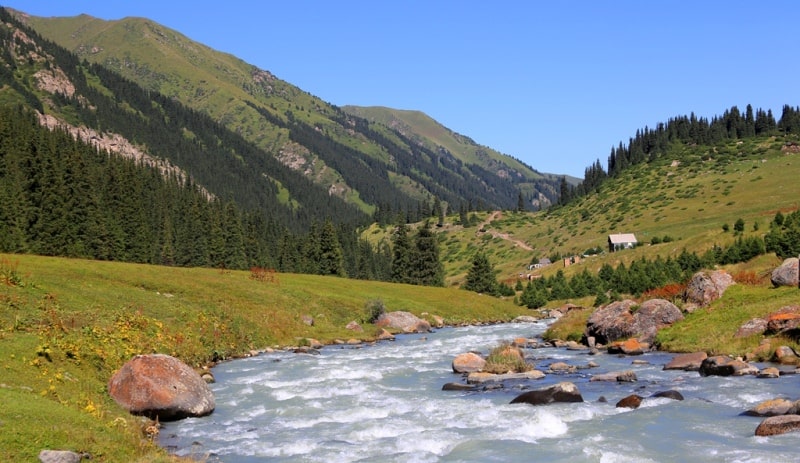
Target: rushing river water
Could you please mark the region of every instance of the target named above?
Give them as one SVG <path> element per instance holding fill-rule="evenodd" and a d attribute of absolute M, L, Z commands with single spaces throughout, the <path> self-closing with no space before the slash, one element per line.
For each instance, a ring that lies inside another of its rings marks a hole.
<path fill-rule="evenodd" d="M 316 355 L 277 352 L 221 364 L 214 369 L 217 382 L 212 385 L 217 407 L 211 416 L 167 423 L 161 431 L 161 444 L 180 456 L 190 455 L 209 462 L 513 462 L 524 461 L 549 462 L 792 462 L 800 460 L 796 433 L 766 438 L 753 436 L 761 419 L 739 415 L 759 402 L 778 397 L 797 399 L 800 376 L 788 375 L 776 379 L 701 377 L 697 372 L 663 371 L 662 366 L 672 358 L 670 354 L 652 353 L 632 358 L 553 348 L 526 349 L 526 356 L 542 371 L 557 360 L 582 367 L 592 360 L 600 366 L 564 375 L 548 374 L 545 379 L 507 384 L 505 389 L 479 392 L 441 391 L 445 383 L 462 381 L 450 368 L 455 355 L 471 350 L 486 353 L 501 342 L 518 337 L 537 338 L 546 327 L 543 323 L 442 329 L 432 334 L 398 336 L 397 340 L 360 348 L 329 346 Z M 536 406 L 508 403 L 525 389 L 537 389 L 563 381 L 575 382 L 586 402 Z M 678 390 L 687 400 L 645 399 L 639 409 L 618 409 L 613 405 L 620 399 L 633 393 L 646 397 L 663 390 Z M 633 383 L 589 382 L 594 373 L 633 370 L 639 379 Z M 649 364 L 632 364 L 633 359 L 646 360 Z"/>

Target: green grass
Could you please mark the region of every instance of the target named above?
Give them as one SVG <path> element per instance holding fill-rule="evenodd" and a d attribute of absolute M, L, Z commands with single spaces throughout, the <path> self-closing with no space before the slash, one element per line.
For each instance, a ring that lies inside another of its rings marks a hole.
<path fill-rule="evenodd" d="M 168 455 L 141 434 L 145 421 L 128 415 L 110 399 L 105 388 L 113 372 L 135 354 L 158 352 L 177 356 L 193 367 L 200 367 L 214 357 L 232 358 L 246 354 L 253 349 L 301 344 L 306 337 L 327 342 L 355 337 L 368 341 L 375 338 L 377 329 L 367 324 L 375 301 L 382 301 L 387 311 L 406 310 L 423 317 L 441 316 L 449 324 L 507 320 L 531 312 L 510 302 L 452 288 L 431 288 L 306 275 L 277 274 L 272 282 L 250 279 L 250 272 L 192 268 L 176 268 L 23 255 L 0 255 L 0 401 L 0 456 L 3 461 L 33 461 L 43 448 L 64 449 L 90 453 L 95 461 L 169 461 Z M 363 324 L 364 333 L 346 330 L 344 325 L 353 320 Z M 307 326 L 301 319 L 304 314 L 314 317 L 314 326 Z"/>

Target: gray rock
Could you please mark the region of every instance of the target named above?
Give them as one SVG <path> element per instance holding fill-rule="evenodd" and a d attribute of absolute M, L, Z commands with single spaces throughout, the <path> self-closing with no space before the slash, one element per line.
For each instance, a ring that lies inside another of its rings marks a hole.
<path fill-rule="evenodd" d="M 83 454 L 76 453 L 76 452 L 60 450 L 41 450 L 38 456 L 40 463 L 79 463 L 84 456 Z"/>
<path fill-rule="evenodd" d="M 748 337 L 757 334 L 763 334 L 767 327 L 767 320 L 763 318 L 754 318 L 741 325 L 733 337 L 737 338 Z"/>
<path fill-rule="evenodd" d="M 431 331 L 430 323 L 416 316 L 409 312 L 403 311 L 386 312 L 379 316 L 375 323 L 379 327 L 389 328 L 401 330 L 405 333 L 422 333 Z"/>
<path fill-rule="evenodd" d="M 692 278 L 684 292 L 684 301 L 688 303 L 704 306 L 721 297 L 722 295 L 729 286 L 735 283 L 732 277 L 726 271 L 719 270 L 708 272 L 698 272 Z"/>
<path fill-rule="evenodd" d="M 666 398 L 679 401 L 685 400 L 683 396 L 680 392 L 673 390 L 668 390 L 666 391 L 661 391 L 653 394 L 649 397 L 654 398 Z"/>
<path fill-rule="evenodd" d="M 772 272 L 771 277 L 771 282 L 775 287 L 782 286 L 791 286 L 798 287 L 798 280 L 800 261 L 797 257 L 786 258 L 783 263 Z"/>

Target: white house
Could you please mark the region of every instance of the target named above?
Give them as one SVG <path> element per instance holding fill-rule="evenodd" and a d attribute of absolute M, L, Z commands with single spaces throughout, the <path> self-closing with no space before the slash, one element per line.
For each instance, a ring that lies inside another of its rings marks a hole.
<path fill-rule="evenodd" d="M 622 234 L 612 234 L 608 236 L 609 251 L 614 252 L 618 250 L 626 249 L 630 249 L 636 246 L 638 242 L 634 234 L 630 233 L 626 233 Z"/>

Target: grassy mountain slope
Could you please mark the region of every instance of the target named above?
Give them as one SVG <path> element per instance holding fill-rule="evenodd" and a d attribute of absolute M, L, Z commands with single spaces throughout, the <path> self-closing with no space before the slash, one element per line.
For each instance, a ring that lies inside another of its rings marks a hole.
<path fill-rule="evenodd" d="M 543 174 L 531 168 L 517 159 L 503 154 L 489 147 L 480 145 L 467 136 L 455 132 L 441 124 L 423 112 L 411 110 L 401 110 L 377 106 L 372 107 L 344 106 L 343 110 L 348 113 L 395 129 L 417 143 L 425 145 L 431 149 L 446 152 L 463 162 L 477 164 L 501 176 L 518 177 L 524 186 L 526 181 L 545 178 L 556 178 L 551 174 Z M 568 176 L 568 181 L 574 185 L 581 180 Z"/>
<path fill-rule="evenodd" d="M 457 223 L 458 217 L 451 215 L 439 231 L 448 284 L 461 284 L 476 252 L 483 250 L 495 266 L 500 280 L 514 281 L 519 273 L 528 273 L 527 265 L 543 257 L 581 255 L 591 248 L 600 248 L 604 253 L 584 259 L 581 264 L 567 268 L 560 261 L 541 271 L 548 275 L 562 268 L 568 275 L 585 267 L 596 270 L 606 261 L 612 265 L 641 258 L 676 256 L 684 249 L 701 253 L 716 244 L 726 246 L 735 240 L 732 231 L 723 231 L 725 223 L 731 228 L 740 217 L 745 223 L 745 234 L 764 234 L 777 211 L 788 212 L 798 209 L 796 189 L 792 187 L 800 173 L 800 154 L 791 143 L 797 141 L 795 137 L 782 135 L 727 142 L 718 146 L 674 145 L 668 154 L 653 162 L 639 165 L 606 182 L 601 189 L 566 206 L 535 213 L 500 212 L 479 214 L 482 225 L 466 228 Z M 618 253 L 607 253 L 607 236 L 613 233 L 633 233 L 644 246 Z M 364 235 L 376 240 L 391 230 L 373 228 Z M 672 237 L 670 242 L 649 245 L 652 238 Z"/>
<path fill-rule="evenodd" d="M 424 140 L 430 152 L 420 155 L 420 148 L 387 125 L 372 122 L 366 130 L 353 130 L 364 125 L 336 107 L 231 55 L 215 51 L 186 37 L 180 33 L 143 18 L 127 18 L 116 21 L 105 21 L 85 15 L 68 18 L 42 18 L 19 14 L 21 18 L 45 37 L 58 43 L 87 60 L 107 66 L 148 89 L 158 91 L 212 117 L 290 166 L 336 194 L 370 212 L 383 200 L 374 194 L 375 189 L 395 192 L 387 195 L 407 206 L 419 200 L 430 201 L 434 195 L 452 203 L 463 201 L 477 204 L 478 200 L 501 207 L 509 207 L 517 201 L 517 191 L 522 190 L 531 198 L 552 202 L 557 196 L 555 177 L 543 175 L 509 157 L 493 153 L 485 158 L 445 147 L 459 163 L 442 163 L 436 151 L 441 144 L 436 140 Z M 297 130 L 297 123 L 314 131 L 323 141 L 314 142 Z M 365 175 L 355 171 L 352 162 L 370 166 L 371 171 Z M 363 177 L 383 179 L 383 186 L 364 185 Z M 480 186 L 481 191 L 460 191 L 462 185 Z M 398 159 L 398 153 L 403 153 L 408 159 Z"/>

